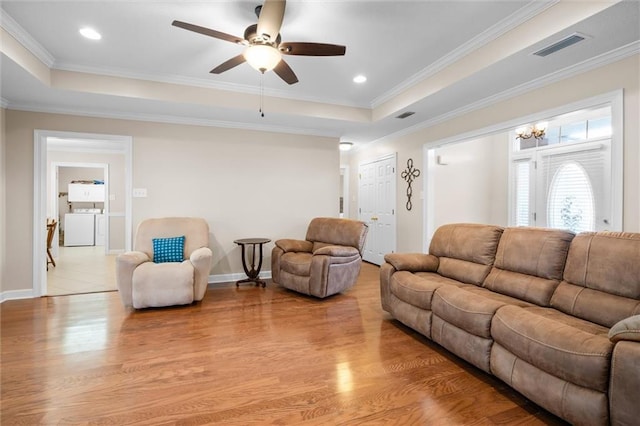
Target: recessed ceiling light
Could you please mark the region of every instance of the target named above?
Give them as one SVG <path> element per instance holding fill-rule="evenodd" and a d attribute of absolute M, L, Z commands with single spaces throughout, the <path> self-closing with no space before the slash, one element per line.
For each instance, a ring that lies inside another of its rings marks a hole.
<path fill-rule="evenodd" d="M 340 142 L 339 143 L 339 150 L 342 151 L 349 151 L 353 147 L 353 143 L 352 142 L 348 142 L 342 141 Z"/>
<path fill-rule="evenodd" d="M 86 38 L 92 40 L 99 40 L 102 38 L 101 34 L 92 28 L 88 27 L 84 27 L 79 30 L 80 34 Z"/>
<path fill-rule="evenodd" d="M 367 77 L 363 75 L 358 75 L 353 78 L 353 82 L 361 84 L 367 81 Z"/>

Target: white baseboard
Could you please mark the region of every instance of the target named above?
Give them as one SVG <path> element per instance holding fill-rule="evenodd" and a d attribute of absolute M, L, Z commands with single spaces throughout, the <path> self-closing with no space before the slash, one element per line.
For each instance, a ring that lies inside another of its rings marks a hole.
<path fill-rule="evenodd" d="M 3 292 L 0 292 L 0 303 L 9 300 L 27 299 L 30 298 L 39 297 L 34 294 L 33 289 L 24 289 L 22 290 L 11 290 Z M 208 284 L 212 285 L 235 282 L 246 278 L 247 276 L 243 273 L 235 273 L 231 274 L 226 274 L 210 275 L 208 278 Z M 271 279 L 271 271 L 263 271 L 259 274 L 259 278 L 264 279 Z"/>
<path fill-rule="evenodd" d="M 208 279 L 208 284 L 211 285 L 226 283 L 235 282 L 247 278 L 246 274 L 242 273 L 234 273 L 232 274 L 226 274 L 210 275 Z M 259 274 L 259 278 L 264 279 L 271 279 L 271 271 L 263 271 Z"/>
<path fill-rule="evenodd" d="M 11 300 L 25 299 L 32 298 L 36 297 L 32 289 L 24 289 L 22 290 L 11 290 L 0 293 L 0 303 L 3 303 L 4 301 Z"/>

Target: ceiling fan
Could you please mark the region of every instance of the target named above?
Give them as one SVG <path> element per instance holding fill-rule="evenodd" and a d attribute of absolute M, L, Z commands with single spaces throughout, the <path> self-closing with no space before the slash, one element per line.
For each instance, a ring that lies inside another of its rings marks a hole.
<path fill-rule="evenodd" d="M 346 50 L 345 46 L 331 44 L 307 42 L 281 42 L 280 30 L 284 16 L 286 0 L 265 0 L 263 5 L 255 7 L 259 22 L 247 27 L 242 38 L 207 28 L 176 20 L 171 23 L 174 26 L 205 35 L 222 40 L 246 46 L 245 51 L 241 54 L 230 59 L 214 68 L 210 72 L 216 74 L 220 74 L 241 64 L 246 61 L 254 68 L 262 73 L 272 70 L 283 80 L 290 85 L 298 82 L 298 78 L 288 64 L 282 59 L 282 55 L 317 56 L 340 56 L 345 54 Z"/>

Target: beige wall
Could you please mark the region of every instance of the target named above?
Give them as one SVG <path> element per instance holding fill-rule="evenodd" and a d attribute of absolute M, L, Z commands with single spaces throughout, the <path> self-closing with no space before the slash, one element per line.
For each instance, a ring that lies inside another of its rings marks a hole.
<path fill-rule="evenodd" d="M 6 279 L 6 240 L 6 207 L 5 184 L 5 172 L 6 168 L 5 161 L 5 109 L 0 107 L 0 292 L 4 291 Z"/>
<path fill-rule="evenodd" d="M 210 273 L 217 275 L 242 272 L 239 248 L 233 243 L 234 239 L 246 237 L 267 237 L 273 240 L 286 237 L 304 238 L 307 224 L 313 216 L 338 216 L 339 156 L 337 139 L 242 130 L 103 119 L 8 110 L 6 114 L 7 204 L 11 206 L 8 215 L 7 241 L 12 241 L 12 252 L 7 254 L 7 274 L 9 283 L 3 290 L 31 289 L 32 285 L 33 145 L 33 129 L 126 135 L 133 136 L 133 188 L 147 188 L 148 198 L 133 198 L 133 229 L 145 218 L 168 216 L 200 216 L 207 220 L 211 230 L 210 246 L 214 253 L 214 264 Z M 266 246 L 265 270 L 269 270 L 271 243 Z"/>
<path fill-rule="evenodd" d="M 350 154 L 351 170 L 357 170 L 360 164 L 393 152 L 398 152 L 398 169 L 402 170 L 408 158 L 413 158 L 415 167 L 423 171 L 423 145 L 434 144 L 441 140 L 502 123 L 620 89 L 624 89 L 624 177 L 623 200 L 623 230 L 640 233 L 640 127 L 638 118 L 640 114 L 640 55 L 635 55 L 620 61 L 586 72 L 529 92 L 524 96 L 509 99 L 410 134 L 369 144 Z M 404 207 L 404 183 L 398 173 L 398 214 L 397 251 L 423 251 L 423 243 L 426 238 L 423 223 L 424 210 L 421 202 L 414 203 L 414 208 L 408 213 Z M 357 190 L 357 173 L 352 173 L 350 191 L 355 194 Z M 423 189 L 423 178 L 414 182 L 414 194 L 419 194 Z M 356 216 L 356 203 L 353 199 L 350 207 L 351 217 Z"/>
<path fill-rule="evenodd" d="M 431 196 L 433 201 L 433 223 L 434 229 L 446 223 L 461 222 L 484 223 L 506 226 L 508 221 L 507 197 L 508 193 L 508 133 L 504 132 L 499 134 L 460 143 L 450 144 L 433 150 L 435 155 L 440 157 L 443 164 L 429 166 L 433 169 L 426 172 L 432 181 L 430 188 L 433 192 Z"/>

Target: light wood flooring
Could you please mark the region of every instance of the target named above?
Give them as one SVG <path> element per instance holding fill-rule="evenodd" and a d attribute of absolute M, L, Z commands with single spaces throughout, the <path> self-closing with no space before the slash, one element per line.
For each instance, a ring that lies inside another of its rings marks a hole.
<path fill-rule="evenodd" d="M 1 304 L 1 425 L 105 424 L 124 425 L 199 425 L 206 424 L 239 425 L 271 424 L 278 425 L 312 424 L 317 425 L 528 425 L 563 424 L 560 420 L 530 402 L 498 380 L 473 367 L 390 318 L 380 307 L 377 267 L 365 263 L 358 284 L 345 294 L 319 300 L 293 293 L 269 282 L 265 289 L 247 285 L 236 288 L 233 284 L 211 287 L 201 303 L 183 307 L 135 311 L 123 309 L 116 292 L 9 301 Z"/>
<path fill-rule="evenodd" d="M 75 247 L 68 247 L 60 246 L 55 267 L 50 264 L 47 271 L 47 290 L 46 294 L 51 296 L 110 291 L 116 290 L 115 277 L 115 255 L 105 255 L 104 246 Z"/>

